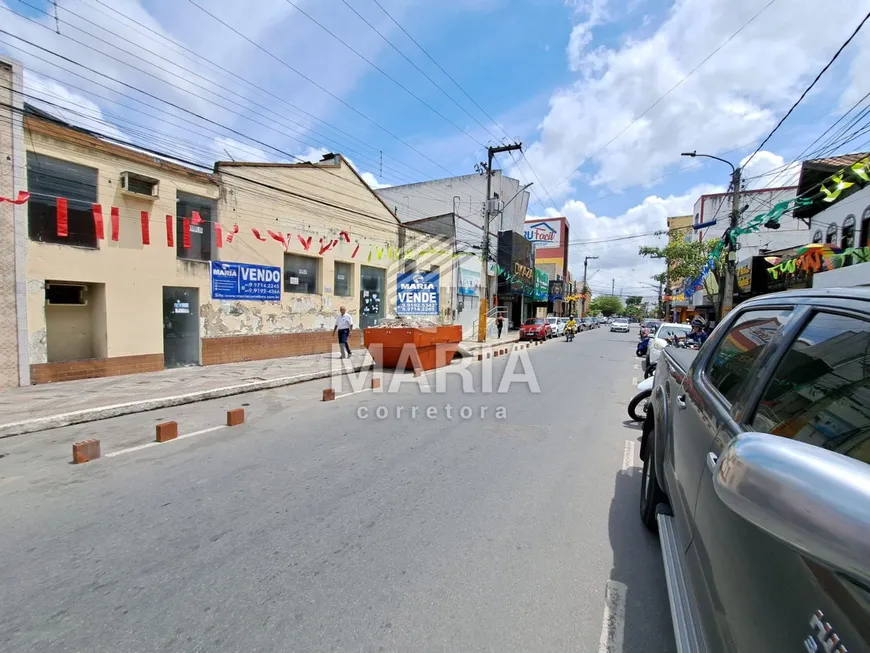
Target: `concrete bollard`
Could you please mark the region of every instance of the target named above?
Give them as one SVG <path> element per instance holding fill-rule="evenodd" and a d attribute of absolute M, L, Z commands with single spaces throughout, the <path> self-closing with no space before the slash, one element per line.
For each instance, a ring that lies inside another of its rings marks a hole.
<path fill-rule="evenodd" d="M 178 438 L 178 427 L 177 422 L 170 421 L 156 425 L 156 442 L 163 443 Z"/>
<path fill-rule="evenodd" d="M 92 439 L 72 444 L 72 450 L 73 464 L 80 464 L 101 458 L 100 444 L 100 440 Z"/>
<path fill-rule="evenodd" d="M 244 408 L 238 408 L 227 411 L 226 416 L 226 426 L 231 427 L 243 424 L 245 420 L 245 413 Z"/>
<path fill-rule="evenodd" d="M 420 368 L 415 368 L 414 371 L 414 377 L 419 377 L 423 375 L 423 370 Z"/>
<path fill-rule="evenodd" d="M 381 379 L 379 378 L 372 378 L 371 381 L 371 388 L 373 389 L 377 389 L 381 387 Z"/>
<path fill-rule="evenodd" d="M 335 399 L 335 390 L 332 388 L 327 388 L 323 390 L 322 401 L 331 401 Z"/>

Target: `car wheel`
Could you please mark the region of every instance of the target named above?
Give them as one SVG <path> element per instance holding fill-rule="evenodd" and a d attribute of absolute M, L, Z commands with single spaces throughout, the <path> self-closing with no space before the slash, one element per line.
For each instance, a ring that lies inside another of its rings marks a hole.
<path fill-rule="evenodd" d="M 645 526 L 653 532 L 658 532 L 656 510 L 659 504 L 667 503 L 667 498 L 658 483 L 656 475 L 655 466 L 654 432 L 650 431 L 645 437 L 650 439 L 647 444 L 642 468 L 640 496 L 640 517 Z"/>

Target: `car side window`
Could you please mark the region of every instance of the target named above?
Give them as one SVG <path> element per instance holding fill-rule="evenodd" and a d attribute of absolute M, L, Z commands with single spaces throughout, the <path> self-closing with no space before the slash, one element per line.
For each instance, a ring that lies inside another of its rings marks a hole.
<path fill-rule="evenodd" d="M 870 321 L 853 317 L 820 312 L 813 316 L 783 358 L 762 397 L 752 423 L 753 430 L 791 438 L 828 449 L 870 464 Z"/>
<path fill-rule="evenodd" d="M 707 366 L 706 375 L 709 381 L 729 404 L 735 401 L 755 362 L 764 350 L 766 345 L 789 318 L 790 310 L 784 309 L 747 311 L 731 326 L 729 332 L 717 345 L 716 349 Z"/>

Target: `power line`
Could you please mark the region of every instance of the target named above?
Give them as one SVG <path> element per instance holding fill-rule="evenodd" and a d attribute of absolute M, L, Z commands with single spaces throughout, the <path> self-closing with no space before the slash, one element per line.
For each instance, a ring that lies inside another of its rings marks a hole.
<path fill-rule="evenodd" d="M 870 17 L 870 12 L 868 12 L 849 37 L 839 48 L 830 60 L 816 76 L 809 86 L 806 88 L 797 100 L 780 120 L 777 124 L 744 164 L 744 168 L 769 140 L 803 100 L 824 74 L 833 64 L 844 50 L 861 30 Z"/>
<path fill-rule="evenodd" d="M 585 159 L 567 176 L 553 188 L 557 188 L 573 177 L 574 173 L 600 154 L 627 131 L 650 111 L 654 108 L 699 69 L 725 46 L 737 36 L 753 22 L 777 0 L 770 0 L 767 4 L 735 32 L 724 41 L 697 65 L 639 115 L 621 131 L 618 133 L 594 153 Z"/>
<path fill-rule="evenodd" d="M 377 71 L 446 122 L 473 141 L 483 146 L 481 142 L 413 92 L 345 41 L 301 8 L 291 0 L 284 0 L 290 5 L 316 25 Z"/>
<path fill-rule="evenodd" d="M 339 97 L 308 76 L 303 73 L 258 43 L 212 13 L 193 0 L 188 1 L 216 21 L 264 53 L 304 79 L 361 117 L 368 122 L 407 147 L 431 163 L 451 176 L 456 176 L 418 149 Z"/>

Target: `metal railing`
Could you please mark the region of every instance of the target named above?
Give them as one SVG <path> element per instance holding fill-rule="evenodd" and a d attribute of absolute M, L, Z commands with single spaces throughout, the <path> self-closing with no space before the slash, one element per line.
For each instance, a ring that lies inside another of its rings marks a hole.
<path fill-rule="evenodd" d="M 496 318 L 500 313 L 504 319 L 504 327 L 506 332 L 509 321 L 507 313 L 507 308 L 503 306 L 496 306 L 489 309 L 487 313 L 487 320 L 486 337 L 495 337 L 497 333 Z M 479 318 L 473 322 L 471 328 L 465 331 L 463 338 L 467 340 L 476 340 L 478 336 L 478 332 L 480 320 Z"/>

